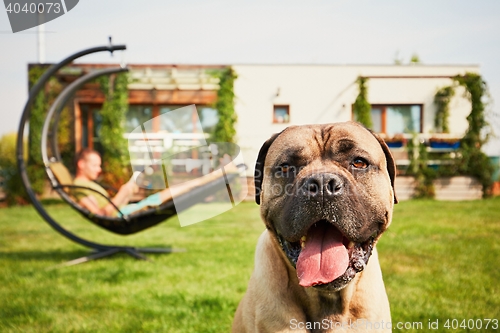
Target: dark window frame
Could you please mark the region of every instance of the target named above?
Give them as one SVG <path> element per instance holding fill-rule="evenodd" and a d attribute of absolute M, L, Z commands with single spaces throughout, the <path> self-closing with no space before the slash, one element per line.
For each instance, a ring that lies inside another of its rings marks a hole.
<path fill-rule="evenodd" d="M 275 124 L 286 124 L 290 123 L 290 105 L 288 104 L 275 104 L 274 106 L 273 104 L 272 123 Z M 286 108 L 287 112 L 288 119 L 285 121 L 283 121 L 281 122 L 276 119 L 276 110 L 279 108 Z"/>

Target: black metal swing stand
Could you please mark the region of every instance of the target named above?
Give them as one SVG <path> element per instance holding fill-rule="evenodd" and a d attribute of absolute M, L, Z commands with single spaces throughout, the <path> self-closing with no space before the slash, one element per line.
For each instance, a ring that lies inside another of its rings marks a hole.
<path fill-rule="evenodd" d="M 59 121 L 59 116 L 66 103 L 75 91 L 87 82 L 99 76 L 129 71 L 127 68 L 118 67 L 92 72 L 78 79 L 66 87 L 56 99 L 49 110 L 46 117 L 42 132 L 42 144 L 41 151 L 46 173 L 54 190 L 74 209 L 90 221 L 107 230 L 118 234 L 125 235 L 138 232 L 162 222 L 180 212 L 172 200 L 167 201 L 158 206 L 125 216 L 112 217 L 95 215 L 77 204 L 69 194 L 68 189 L 77 187 L 66 180 L 62 182 L 60 173 L 70 175 L 62 164 L 57 142 L 57 128 Z M 74 265 L 110 256 L 119 253 L 125 253 L 137 259 L 149 260 L 143 253 L 165 253 L 184 252 L 186 249 L 160 248 L 145 248 L 128 246 L 101 244 L 82 238 L 66 229 L 51 216 L 38 199 L 32 187 L 27 172 L 27 166 L 24 157 L 24 149 L 23 140 L 26 126 L 29 122 L 31 106 L 36 97 L 51 77 L 60 69 L 76 59 L 89 54 L 105 51 L 111 52 L 125 50 L 126 45 L 110 45 L 85 49 L 70 56 L 49 68 L 32 88 L 22 114 L 17 137 L 17 160 L 19 173 L 32 204 L 44 220 L 54 229 L 65 237 L 92 250 L 91 254 L 65 263 L 56 267 Z M 213 193 L 215 189 L 225 185 L 229 190 L 229 182 L 237 176 L 236 174 L 226 174 L 223 169 L 223 176 L 201 185 L 193 186 L 176 198 L 176 203 L 182 202 L 182 210 L 199 202 Z M 51 156 L 49 156 L 47 147 L 50 143 L 51 149 Z M 59 169 L 59 175 L 55 169 Z"/>
<path fill-rule="evenodd" d="M 86 256 L 69 261 L 62 264 L 51 267 L 51 268 L 55 268 L 75 265 L 102 258 L 106 257 L 111 256 L 118 253 L 124 253 L 129 255 L 139 260 L 152 261 L 142 253 L 155 253 L 159 254 L 164 253 L 171 253 L 186 252 L 186 249 L 164 248 L 156 248 L 128 247 L 112 246 L 108 249 L 96 249 L 92 250 L 90 254 Z"/>

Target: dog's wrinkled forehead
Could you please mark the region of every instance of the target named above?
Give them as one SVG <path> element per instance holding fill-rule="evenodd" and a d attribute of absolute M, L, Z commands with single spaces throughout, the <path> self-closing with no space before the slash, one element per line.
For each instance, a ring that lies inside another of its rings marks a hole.
<path fill-rule="evenodd" d="M 271 166 L 281 162 L 285 159 L 289 160 L 294 157 L 311 161 L 314 158 L 320 157 L 324 159 L 332 158 L 329 154 L 338 156 L 343 154 L 347 155 L 356 152 L 370 155 L 375 162 L 385 166 L 385 156 L 379 142 L 368 130 L 354 123 L 337 123 L 337 124 L 291 127 L 295 130 L 286 130 L 281 133 L 269 148 L 266 159 L 266 166 Z"/>

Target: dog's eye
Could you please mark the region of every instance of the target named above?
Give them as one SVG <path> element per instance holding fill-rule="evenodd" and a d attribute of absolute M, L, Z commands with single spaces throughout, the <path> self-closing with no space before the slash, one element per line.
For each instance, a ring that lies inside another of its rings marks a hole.
<path fill-rule="evenodd" d="M 282 177 L 287 177 L 292 176 L 295 172 L 295 167 L 287 163 L 283 163 L 277 167 L 278 175 Z"/>
<path fill-rule="evenodd" d="M 280 171 L 283 173 L 287 173 L 291 171 L 291 166 L 285 163 L 285 164 L 280 165 Z"/>
<path fill-rule="evenodd" d="M 362 158 L 357 158 L 353 160 L 352 164 L 354 168 L 360 169 L 364 169 L 368 167 L 368 162 Z"/>

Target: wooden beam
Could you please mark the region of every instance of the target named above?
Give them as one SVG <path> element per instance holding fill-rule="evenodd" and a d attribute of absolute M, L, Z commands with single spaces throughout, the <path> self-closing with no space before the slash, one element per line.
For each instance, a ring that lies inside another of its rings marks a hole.
<path fill-rule="evenodd" d="M 157 90 L 155 94 L 151 94 L 151 90 L 129 90 L 129 103 L 132 104 L 200 104 L 209 105 L 215 102 L 217 97 L 217 91 L 195 90 Z"/>
<path fill-rule="evenodd" d="M 153 95 L 150 90 L 129 90 L 128 99 L 130 104 L 196 104 L 209 105 L 214 103 L 217 98 L 217 91 L 199 90 L 156 90 Z M 102 104 L 106 98 L 100 90 L 94 89 L 85 89 L 77 92 L 76 97 L 81 103 L 96 104 Z"/>
<path fill-rule="evenodd" d="M 75 125 L 74 129 L 75 137 L 74 136 L 75 142 L 75 146 L 76 152 L 79 152 L 82 148 L 81 142 L 82 138 L 82 124 L 81 111 L 80 104 L 79 100 L 75 98 L 74 101 L 74 109 Z"/>

